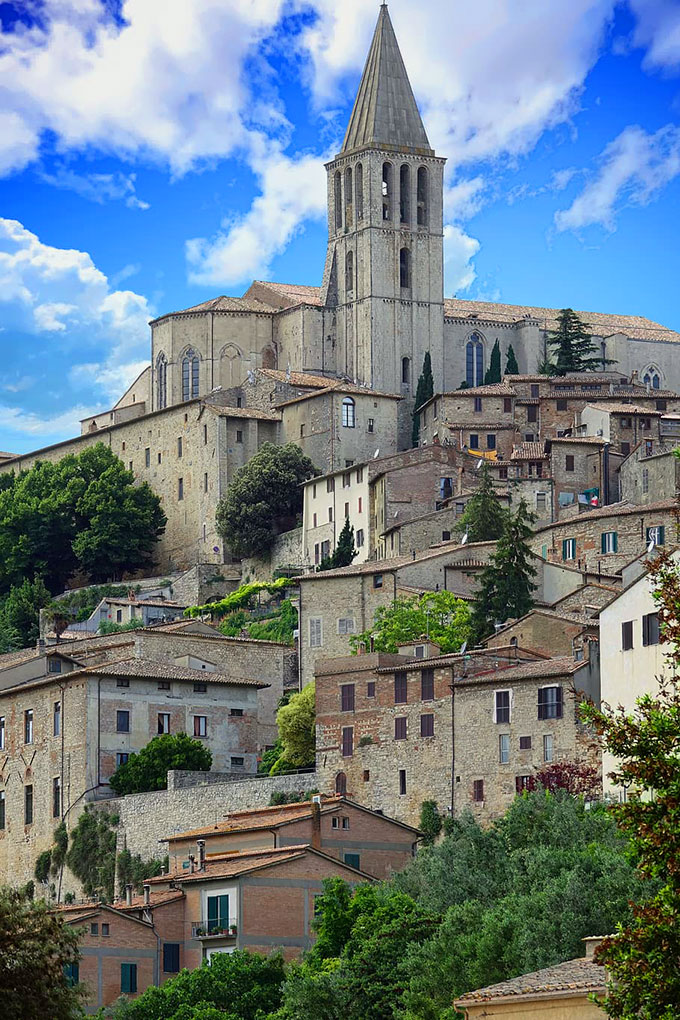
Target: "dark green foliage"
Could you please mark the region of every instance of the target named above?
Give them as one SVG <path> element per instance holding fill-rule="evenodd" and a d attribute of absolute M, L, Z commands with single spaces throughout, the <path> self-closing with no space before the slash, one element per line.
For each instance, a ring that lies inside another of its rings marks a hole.
<path fill-rule="evenodd" d="M 76 622 L 83 622 L 89 618 L 102 599 L 108 596 L 126 597 L 132 589 L 136 594 L 141 590 L 141 586 L 132 584 L 105 584 L 101 585 L 94 585 L 72 591 L 53 600 L 47 608 L 48 617 L 53 618 L 58 616 L 65 617 Z"/>
<path fill-rule="evenodd" d="M 101 621 L 98 628 L 98 634 L 103 635 L 122 633 L 134 631 L 143 628 L 146 623 L 140 618 L 122 623 L 118 623 L 111 621 Z"/>
<path fill-rule="evenodd" d="M 351 565 L 357 554 L 357 550 L 354 543 L 354 529 L 348 517 L 345 522 L 339 536 L 335 550 L 329 557 L 325 557 L 317 570 L 323 571 Z"/>
<path fill-rule="evenodd" d="M 137 892 L 141 892 L 146 879 L 160 875 L 162 867 L 165 864 L 166 874 L 168 869 L 168 857 L 166 856 L 163 862 L 158 860 L 144 861 L 139 854 L 133 855 L 129 850 L 125 849 L 117 855 L 118 888 L 122 889 L 128 884 L 132 884 Z"/>
<path fill-rule="evenodd" d="M 301 483 L 320 473 L 295 443 L 279 446 L 266 442 L 246 465 L 237 472 L 223 499 L 218 503 L 216 513 L 217 530 L 236 556 L 261 556 L 267 553 L 277 533 L 293 526 L 302 510 L 303 498 Z"/>
<path fill-rule="evenodd" d="M 167 772 L 172 769 L 179 769 L 193 771 L 209 771 L 212 764 L 212 754 L 201 741 L 189 737 L 184 733 L 160 735 L 154 738 L 138 753 L 131 753 L 128 761 L 121 765 L 110 778 L 109 783 L 116 794 L 122 795 L 167 789 Z"/>
<path fill-rule="evenodd" d="M 456 530 L 462 534 L 467 534 L 468 543 L 496 540 L 500 537 L 508 517 L 508 513 L 501 504 L 496 495 L 488 466 L 485 461 L 480 468 L 478 486 L 468 501 L 464 511 L 456 525 Z"/>
<path fill-rule="evenodd" d="M 608 362 L 604 362 L 596 344 L 582 321 L 571 308 L 561 309 L 557 317 L 557 328 L 549 332 L 548 345 L 556 357 L 548 374 L 563 376 L 568 373 L 602 370 Z"/>
<path fill-rule="evenodd" d="M 436 801 L 430 800 L 422 802 L 419 828 L 423 835 L 422 843 L 426 846 L 433 845 L 442 828 L 442 819 L 439 813 Z"/>
<path fill-rule="evenodd" d="M 27 647 L 34 644 L 39 636 L 39 610 L 51 603 L 50 594 L 41 578 L 37 577 L 32 582 L 25 578 L 21 584 L 12 586 L 4 600 L 0 614 L 0 622 L 8 627 L 10 632 L 15 635 L 16 648 Z"/>
<path fill-rule="evenodd" d="M 66 863 L 73 874 L 81 881 L 86 896 L 101 899 L 109 903 L 113 898 L 114 889 L 116 854 L 116 837 L 111 816 L 87 806 L 70 835 L 71 844 L 66 857 Z"/>
<path fill-rule="evenodd" d="M 44 902 L 33 903 L 18 891 L 0 887 L 0 1014 L 9 1020 L 71 1020 L 80 1014 L 81 990 L 68 986 L 64 973 L 64 967 L 79 961 L 79 932 L 48 912 Z"/>
<path fill-rule="evenodd" d="M 291 792 L 275 791 L 270 798 L 270 806 L 275 806 L 299 803 L 305 801 L 311 801 L 313 797 L 319 793 L 318 789 L 314 789 L 309 791 L 295 791 Z"/>
<path fill-rule="evenodd" d="M 150 561 L 154 546 L 165 527 L 166 521 L 159 499 L 147 484 L 134 485 L 134 477 L 106 445 L 99 443 L 76 456 L 70 455 L 55 463 L 40 462 L 15 478 L 12 485 L 0 491 L 0 592 L 6 592 L 14 585 L 21 585 L 26 577 L 42 577 L 50 592 L 61 592 L 68 577 L 78 569 L 84 571 L 95 581 L 113 578 L 129 570 L 138 570 Z"/>
<path fill-rule="evenodd" d="M 512 344 L 510 344 L 507 351 L 505 373 L 507 375 L 519 375 L 519 369 L 515 353 Z"/>
<path fill-rule="evenodd" d="M 503 530 L 488 564 L 480 573 L 480 584 L 472 614 L 473 629 L 478 642 L 493 632 L 495 623 L 523 616 L 533 607 L 533 593 L 537 587 L 533 581 L 536 571 L 531 562 L 531 554 L 528 544 L 528 537 L 532 534 L 531 525 L 535 518 L 522 498 L 515 514 L 507 514 Z"/>
<path fill-rule="evenodd" d="M 58 874 L 66 861 L 69 839 L 66 824 L 63 820 L 55 830 L 53 835 L 54 843 L 51 848 L 42 852 L 37 858 L 34 871 L 35 879 L 40 882 L 46 883 L 50 877 Z"/>
<path fill-rule="evenodd" d="M 120 1003 L 109 1015 L 118 1020 L 263 1020 L 279 1006 L 281 999 L 281 986 L 284 979 L 284 967 L 282 957 L 278 954 L 267 957 L 243 951 L 236 951 L 230 954 L 215 954 L 208 963 L 192 971 L 182 970 L 179 975 L 164 982 L 161 987 L 151 987 L 133 1001 Z"/>
<path fill-rule="evenodd" d="M 37 858 L 34 870 L 34 875 L 37 881 L 44 884 L 49 880 L 51 861 L 51 850 L 45 850 Z"/>
<path fill-rule="evenodd" d="M 432 371 L 430 352 L 428 350 L 424 357 L 423 368 L 417 384 L 414 406 L 412 433 L 412 446 L 416 448 L 419 444 L 420 420 L 417 411 L 422 405 L 432 398 L 434 394 L 434 383 Z"/>
<path fill-rule="evenodd" d="M 357 654 L 362 646 L 366 649 L 373 647 L 376 652 L 389 652 L 396 653 L 399 645 L 419 640 L 423 634 L 427 634 L 438 645 L 444 654 L 457 651 L 470 635 L 470 611 L 466 602 L 447 591 L 425 592 L 419 596 L 397 598 L 389 605 L 378 607 L 374 615 L 373 626 L 360 634 L 351 636 L 350 643 L 353 654 Z"/>
<path fill-rule="evenodd" d="M 486 385 L 500 383 L 502 378 L 501 373 L 501 355 L 499 342 L 496 338 L 490 358 L 489 367 L 485 373 L 484 384 Z"/>

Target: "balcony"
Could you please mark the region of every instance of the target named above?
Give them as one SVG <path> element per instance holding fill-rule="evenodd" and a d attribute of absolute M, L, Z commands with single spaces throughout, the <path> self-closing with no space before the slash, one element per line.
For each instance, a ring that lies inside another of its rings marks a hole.
<path fill-rule="evenodd" d="M 210 918 L 192 922 L 191 927 L 191 934 L 192 938 L 205 939 L 235 939 L 237 935 L 237 924 L 235 918 L 223 919 Z"/>

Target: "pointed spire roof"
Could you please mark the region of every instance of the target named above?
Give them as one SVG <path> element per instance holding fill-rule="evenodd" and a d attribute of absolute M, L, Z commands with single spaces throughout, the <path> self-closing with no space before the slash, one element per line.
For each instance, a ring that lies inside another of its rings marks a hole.
<path fill-rule="evenodd" d="M 387 4 L 383 2 L 341 153 L 345 153 L 365 147 L 418 151 L 433 154 L 410 84 L 388 11 Z"/>

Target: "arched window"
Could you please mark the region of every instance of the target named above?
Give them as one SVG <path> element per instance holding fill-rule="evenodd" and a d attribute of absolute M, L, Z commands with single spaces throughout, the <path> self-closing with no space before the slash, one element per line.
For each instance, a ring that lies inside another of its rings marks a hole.
<path fill-rule="evenodd" d="M 353 428 L 355 427 L 355 401 L 350 397 L 344 397 L 342 404 L 342 427 Z"/>
<path fill-rule="evenodd" d="M 466 347 L 466 381 L 469 387 L 482 385 L 484 376 L 484 348 L 481 336 L 477 333 L 472 333 L 468 341 Z"/>
<path fill-rule="evenodd" d="M 392 220 L 392 164 L 388 162 L 383 163 L 382 178 L 383 219 L 384 220 Z"/>
<path fill-rule="evenodd" d="M 404 247 L 400 250 L 399 261 L 400 287 L 403 289 L 410 288 L 411 284 L 411 253 L 409 249 Z"/>
<path fill-rule="evenodd" d="M 661 383 L 660 370 L 655 366 L 649 366 L 644 372 L 642 379 L 643 383 L 654 389 L 660 389 Z"/>
<path fill-rule="evenodd" d="M 335 783 L 335 790 L 336 794 L 341 796 L 345 796 L 347 791 L 347 778 L 345 772 L 340 772 L 336 774 Z"/>
<path fill-rule="evenodd" d="M 353 191 L 352 168 L 348 167 L 345 172 L 345 223 L 348 227 L 352 225 L 353 219 Z"/>
<path fill-rule="evenodd" d="M 400 171 L 400 223 L 405 224 L 410 224 L 410 167 L 406 164 L 402 164 Z"/>
<path fill-rule="evenodd" d="M 417 175 L 417 222 L 419 226 L 426 226 L 428 222 L 428 172 L 426 167 L 419 167 Z"/>
<path fill-rule="evenodd" d="M 157 358 L 156 367 L 157 408 L 157 410 L 164 409 L 167 405 L 167 360 L 164 353 L 160 353 Z"/>
<path fill-rule="evenodd" d="M 401 378 L 402 384 L 406 385 L 410 384 L 410 360 L 407 356 L 402 358 Z"/>
<path fill-rule="evenodd" d="M 183 357 L 182 364 L 182 399 L 186 401 L 199 396 L 199 358 L 197 353 L 190 348 Z"/>
<path fill-rule="evenodd" d="M 354 293 L 354 256 L 352 251 L 348 251 L 346 255 L 345 268 L 345 288 L 348 295 Z"/>
<path fill-rule="evenodd" d="M 229 343 L 224 347 L 220 353 L 219 374 L 219 380 L 220 384 L 224 389 L 228 389 L 239 386 L 243 381 L 242 351 L 235 344 Z"/>
<path fill-rule="evenodd" d="M 356 199 L 356 215 L 358 221 L 363 219 L 364 215 L 363 175 L 363 168 L 361 162 L 356 166 L 355 175 Z"/>
<path fill-rule="evenodd" d="M 334 185 L 335 220 L 335 227 L 337 231 L 342 228 L 342 175 L 338 170 L 335 174 Z"/>

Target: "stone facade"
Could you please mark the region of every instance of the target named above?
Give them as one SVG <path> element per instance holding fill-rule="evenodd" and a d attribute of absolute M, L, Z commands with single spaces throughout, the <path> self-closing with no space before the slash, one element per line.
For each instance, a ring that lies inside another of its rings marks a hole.
<path fill-rule="evenodd" d="M 645 505 L 656 501 L 676 498 L 680 488 L 680 462 L 674 453 L 674 446 L 648 454 L 645 444 L 640 444 L 629 456 L 622 461 L 619 472 L 621 499 L 632 504 Z"/>

